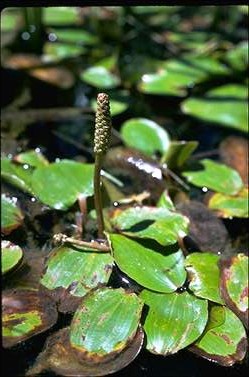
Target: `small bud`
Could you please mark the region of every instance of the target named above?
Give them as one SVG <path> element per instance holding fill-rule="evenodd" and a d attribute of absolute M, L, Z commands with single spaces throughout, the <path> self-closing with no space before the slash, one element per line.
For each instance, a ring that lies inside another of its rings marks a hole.
<path fill-rule="evenodd" d="M 110 109 L 109 96 L 104 93 L 99 93 L 97 97 L 97 107 L 95 123 L 94 149 L 94 153 L 105 153 L 108 149 L 110 141 L 111 135 L 111 118 Z"/>

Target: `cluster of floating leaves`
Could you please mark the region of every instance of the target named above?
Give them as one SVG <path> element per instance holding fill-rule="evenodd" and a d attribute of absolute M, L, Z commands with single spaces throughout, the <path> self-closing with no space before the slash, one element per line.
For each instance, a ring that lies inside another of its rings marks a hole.
<path fill-rule="evenodd" d="M 247 344 L 245 328 L 248 324 L 248 257 L 242 253 L 224 260 L 210 250 L 188 254 L 184 248 L 184 238 L 189 234 L 190 220 L 176 209 L 174 196 L 165 189 L 188 184 L 210 192 L 206 206 L 221 218 L 248 217 L 248 188 L 238 169 L 209 159 L 200 160 L 197 165 L 193 163 L 193 154 L 199 144 L 195 141 L 175 141 L 163 127 L 152 119 L 137 117 L 125 120 L 119 129 L 124 148 L 118 152 L 122 157 L 119 169 L 130 175 L 129 165 L 145 185 L 148 177 L 151 200 L 144 206 L 137 196 L 127 197 L 118 191 L 115 174 L 103 177 L 103 184 L 111 200 L 115 197 L 117 208 L 105 208 L 105 220 L 110 251 L 101 252 L 92 248 L 64 245 L 53 249 L 44 263 L 44 268 L 35 285 L 28 281 L 15 279 L 15 288 L 3 290 L 3 346 L 10 348 L 52 327 L 57 321 L 58 312 L 74 314 L 70 325 L 49 336 L 42 352 L 28 372 L 28 376 L 38 374 L 45 370 L 51 370 L 60 375 L 98 376 L 115 372 L 132 362 L 144 346 L 151 353 L 164 356 L 173 354 L 184 348 L 224 366 L 230 366 L 245 359 Z M 129 85 L 133 84 L 139 94 L 178 97 L 181 113 L 208 123 L 245 132 L 247 128 L 246 83 L 233 84 L 232 74 L 245 72 L 247 43 L 243 42 L 228 50 L 222 59 L 205 55 L 205 51 L 214 51 L 218 36 L 212 36 L 213 45 L 200 33 L 192 39 L 174 32 L 160 38 L 176 45 L 181 51 L 179 59 L 169 58 L 164 61 L 155 60 L 147 64 L 152 68 L 137 65 L 138 74 L 129 73 L 130 83 L 118 66 L 118 53 L 98 59 L 77 73 L 77 78 L 92 88 L 114 90 L 111 111 L 115 117 L 129 109 Z M 9 184 L 50 208 L 61 212 L 71 210 L 77 201 L 88 200 L 93 194 L 93 164 L 78 162 L 66 159 L 50 162 L 38 151 L 28 150 L 11 158 L 3 157 L 1 176 Z M 4 66 L 16 69 L 26 69 L 30 76 L 65 89 L 72 87 L 76 80 L 64 64 L 68 59 L 76 60 L 84 56 L 99 43 L 99 35 L 82 30 L 78 8 L 48 7 L 44 13 L 44 23 L 48 37 L 41 56 L 10 56 L 3 60 Z M 27 264 L 27 251 L 5 239 L 2 243 L 2 271 L 6 284 L 19 273 L 25 275 Z M 3 194 L 1 198 L 1 230 L 6 238 L 23 225 L 25 215 L 16 197 Z M 126 280 L 135 282 L 137 289 L 112 288 L 111 279 L 117 267 L 126 276 Z M 217 76 L 228 84 L 201 91 L 197 89 Z M 4 28 L 7 32 L 13 28 L 11 16 L 20 17 L 17 13 L 6 12 Z M 150 25 L 160 24 L 160 15 L 155 7 L 153 17 L 147 17 Z M 146 9 L 134 6 L 133 12 L 146 18 Z M 117 151 L 113 150 L 107 160 L 119 157 Z M 172 10 L 164 6 L 164 12 L 170 15 Z M 92 99 L 91 108 L 96 109 L 96 103 Z M 171 169 L 179 171 L 181 177 L 174 174 Z M 22 34 L 23 40 L 29 36 Z M 69 25 L 78 25 L 71 29 Z"/>

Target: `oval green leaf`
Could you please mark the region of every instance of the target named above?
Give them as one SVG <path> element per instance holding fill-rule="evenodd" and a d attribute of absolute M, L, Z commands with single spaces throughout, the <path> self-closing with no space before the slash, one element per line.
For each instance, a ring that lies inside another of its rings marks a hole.
<path fill-rule="evenodd" d="M 85 30 L 79 29 L 68 29 L 64 28 L 66 29 L 52 29 L 49 31 L 55 34 L 56 38 L 59 42 L 74 43 L 74 44 L 91 45 L 96 44 L 98 40 L 97 37 L 89 33 Z"/>
<path fill-rule="evenodd" d="M 87 69 L 83 72 L 81 73 L 80 78 L 88 84 L 98 88 L 104 89 L 108 89 L 117 87 L 120 83 L 120 79 L 105 68 L 101 66 L 94 66 Z"/>
<path fill-rule="evenodd" d="M 4 194 L 2 194 L 1 197 L 1 234 L 2 232 L 5 236 L 6 235 L 10 234 L 13 230 L 17 228 L 22 224 L 24 216 L 23 215 L 20 209 L 17 205 L 17 198 L 13 197 L 8 197 Z"/>
<path fill-rule="evenodd" d="M 85 295 L 90 290 L 102 284 L 106 284 L 108 281 L 112 270 L 113 258 L 109 253 L 94 252 L 93 250 L 79 250 L 65 246 L 61 246 L 53 251 L 47 262 L 45 274 L 41 278 L 40 283 L 48 289 L 51 290 L 61 287 L 68 291 L 70 295 L 81 297 Z"/>
<path fill-rule="evenodd" d="M 162 294 L 151 292 L 147 290 L 143 290 L 140 296 L 149 307 L 148 313 L 145 319 L 144 328 L 147 338 L 146 348 L 151 352 L 156 354 L 167 355 L 175 353 L 193 343 L 203 332 L 208 319 L 208 304 L 206 300 L 199 299 L 187 292 L 179 293 Z"/>
<path fill-rule="evenodd" d="M 224 97 L 216 99 L 214 98 L 190 98 L 183 101 L 181 105 L 181 109 L 185 115 L 186 114 L 190 115 L 205 121 L 210 122 L 210 124 L 215 123 L 220 126 L 237 129 L 243 132 L 247 132 L 248 128 L 248 109 L 246 100 L 230 99 L 226 99 L 226 95 L 224 93 Z"/>
<path fill-rule="evenodd" d="M 186 217 L 178 213 L 169 210 L 165 208 L 149 207 L 144 206 L 142 207 L 137 206 L 123 210 L 118 210 L 114 212 L 114 215 L 111 221 L 114 228 L 123 233 L 132 237 L 153 239 L 162 245 L 169 245 L 177 242 L 178 238 L 187 234 L 189 221 Z"/>
<path fill-rule="evenodd" d="M 218 266 L 219 258 L 217 255 L 209 253 L 192 253 L 187 256 L 185 260 L 185 266 L 188 273 L 188 277 L 190 281 L 189 288 L 196 296 L 207 299 L 214 302 L 218 303 L 223 304 L 223 301 L 220 295 L 219 289 L 220 275 L 219 267 Z"/>
<path fill-rule="evenodd" d="M 73 58 L 78 56 L 84 53 L 85 52 L 85 48 L 84 47 L 70 44 L 55 42 L 46 42 L 43 47 L 46 58 L 50 60 L 55 61 L 68 58 Z"/>
<path fill-rule="evenodd" d="M 163 128 L 153 121 L 145 118 L 132 118 L 123 123 L 121 127 L 121 134 L 124 142 L 128 147 L 132 147 L 141 151 L 148 155 L 152 155 L 156 152 L 164 153 L 169 147 L 170 140 L 167 132 Z"/>
<path fill-rule="evenodd" d="M 44 12 L 43 19 L 43 23 L 46 25 L 61 25 L 76 24 L 78 20 L 78 12 L 76 7 L 44 7 L 43 12 Z"/>
<path fill-rule="evenodd" d="M 32 179 L 32 187 L 35 194 L 42 202 L 53 208 L 61 210 L 65 210 L 75 203 L 75 202 L 80 195 L 87 197 L 93 195 L 93 180 L 94 168 L 93 164 L 86 164 L 68 160 L 61 160 L 61 161 L 49 164 L 48 166 L 40 167 L 35 170 Z"/>
<path fill-rule="evenodd" d="M 236 196 L 227 195 L 219 193 L 213 194 L 208 201 L 208 207 L 216 212 L 219 217 L 226 218 L 238 217 L 239 218 L 248 218 L 248 204 L 249 200 L 248 195 L 248 188 L 244 187 Z"/>
<path fill-rule="evenodd" d="M 57 320 L 57 311 L 54 303 L 48 297 L 38 294 L 38 292 L 33 290 L 17 289 L 4 291 L 2 297 L 2 324 L 3 346 L 6 348 L 12 347 L 18 343 L 26 340 L 33 336 L 46 330 L 54 325 Z"/>
<path fill-rule="evenodd" d="M 73 318 L 70 329 L 70 342 L 72 347 L 80 352 L 85 352 L 91 356 L 103 357 L 113 352 L 121 352 L 134 337 L 137 331 L 141 315 L 143 304 L 137 295 L 133 293 L 129 293 L 122 289 L 101 288 L 91 293 L 85 297 L 76 312 Z"/>
<path fill-rule="evenodd" d="M 231 366 L 236 362 L 240 362 L 244 359 L 247 349 L 247 342 L 245 330 L 239 318 L 230 310 L 225 307 L 216 305 L 211 307 L 210 314 L 207 326 L 203 334 L 194 345 L 189 348 L 192 351 L 202 356 L 203 357 L 216 362 L 224 366 Z"/>
<path fill-rule="evenodd" d="M 248 305 L 248 256 L 241 253 L 229 259 L 221 261 L 220 265 L 221 273 L 221 294 L 226 304 L 242 321 L 248 329 L 248 316 L 249 312 Z"/>
<path fill-rule="evenodd" d="M 225 56 L 226 61 L 235 69 L 241 71 L 246 70 L 248 66 L 248 41 L 243 41 L 236 45 L 237 46 L 232 46 L 228 51 Z"/>
<path fill-rule="evenodd" d="M 29 192 L 27 193 L 32 194 L 31 180 L 33 169 L 27 164 L 21 165 L 13 163 L 10 159 L 6 158 L 2 158 L 1 161 L 1 177 L 9 183 L 22 190 L 22 191 Z"/>
<path fill-rule="evenodd" d="M 186 177 L 189 182 L 196 186 L 201 187 L 206 187 L 214 191 L 230 195 L 235 195 L 244 187 L 243 182 L 238 172 L 235 170 L 223 164 L 218 163 L 208 159 L 204 159 L 198 162 L 204 167 L 204 169 L 195 171 L 186 171 L 181 174 Z"/>
<path fill-rule="evenodd" d="M 49 164 L 48 160 L 43 156 L 39 149 L 37 151 L 35 150 L 30 150 L 19 154 L 14 157 L 13 161 L 15 161 L 22 164 L 27 164 L 31 166 L 36 168 L 38 167 L 45 166 Z"/>
<path fill-rule="evenodd" d="M 186 272 L 184 268 L 184 257 L 182 251 L 177 249 L 175 246 L 165 247 L 146 241 L 147 243 L 137 242 L 121 235 L 115 234 L 109 234 L 115 262 L 121 270 L 138 283 L 144 287 L 158 292 L 169 293 L 174 291 L 185 283 L 186 276 Z"/>
<path fill-rule="evenodd" d="M 11 271 L 19 265 L 22 260 L 23 256 L 23 252 L 21 248 L 17 245 L 14 244 L 9 241 L 7 241 L 3 240 L 2 242 L 1 240 L 1 261 L 2 267 L 1 265 L 2 274 L 6 274 L 6 273 Z"/>

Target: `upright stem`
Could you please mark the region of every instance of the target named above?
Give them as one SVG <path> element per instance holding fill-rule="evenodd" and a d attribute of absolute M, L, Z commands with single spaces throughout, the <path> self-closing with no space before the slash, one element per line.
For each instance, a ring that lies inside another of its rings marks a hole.
<path fill-rule="evenodd" d="M 107 94 L 103 93 L 99 93 L 97 97 L 97 107 L 95 123 L 94 147 L 95 159 L 94 184 L 94 195 L 95 207 L 97 216 L 98 234 L 98 238 L 104 238 L 104 223 L 102 206 L 101 187 L 100 175 L 103 158 L 104 154 L 107 152 L 110 141 L 111 135 L 111 119 L 109 98 Z"/>
<path fill-rule="evenodd" d="M 98 236 L 98 238 L 104 238 L 104 223 L 102 207 L 101 185 L 100 174 L 103 156 L 102 153 L 96 153 L 95 158 L 94 182 L 94 198 L 95 208 L 97 216 Z"/>

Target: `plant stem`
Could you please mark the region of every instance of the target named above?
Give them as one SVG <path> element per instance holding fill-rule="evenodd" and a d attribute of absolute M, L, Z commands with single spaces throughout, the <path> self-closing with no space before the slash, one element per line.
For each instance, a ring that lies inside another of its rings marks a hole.
<path fill-rule="evenodd" d="M 95 240 L 93 240 L 89 242 L 80 240 L 73 238 L 61 233 L 57 233 L 59 234 L 55 234 L 53 238 L 55 243 L 63 243 L 61 244 L 67 243 L 78 246 L 80 246 L 87 249 L 93 249 L 97 251 L 105 252 L 109 252 L 110 250 L 110 248 L 105 241 L 103 242 L 99 242 Z"/>
<path fill-rule="evenodd" d="M 95 158 L 94 182 L 94 198 L 95 208 L 97 216 L 98 235 L 99 239 L 104 238 L 104 223 L 102 207 L 101 187 L 101 183 L 100 176 L 102 162 L 103 158 L 103 154 L 101 153 L 96 153 Z"/>
<path fill-rule="evenodd" d="M 106 93 L 99 93 L 97 97 L 97 108 L 95 122 L 94 146 L 95 160 L 94 183 L 94 199 L 96 212 L 97 216 L 98 234 L 98 238 L 104 238 L 104 223 L 102 206 L 101 189 L 101 182 L 100 178 L 101 174 L 101 168 L 104 154 L 107 152 L 109 146 L 111 135 L 111 119 L 109 97 Z"/>

